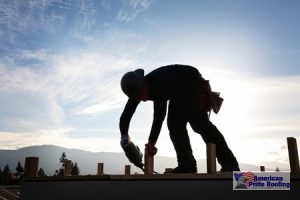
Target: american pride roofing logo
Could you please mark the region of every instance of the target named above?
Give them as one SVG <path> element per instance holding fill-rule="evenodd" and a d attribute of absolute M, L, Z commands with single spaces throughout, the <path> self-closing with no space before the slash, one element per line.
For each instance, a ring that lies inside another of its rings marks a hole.
<path fill-rule="evenodd" d="M 288 172 L 253 172 L 250 171 L 246 172 L 233 172 L 233 189 L 236 190 L 246 189 L 263 190 L 290 190 L 290 173 Z"/>

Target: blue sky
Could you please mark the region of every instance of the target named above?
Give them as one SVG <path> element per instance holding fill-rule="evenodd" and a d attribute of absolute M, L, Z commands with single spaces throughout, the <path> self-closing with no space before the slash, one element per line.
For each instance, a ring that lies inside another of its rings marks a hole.
<path fill-rule="evenodd" d="M 0 0 L 0 149 L 14 149 L 31 145 L 53 144 L 70 148 L 77 148 L 96 152 L 101 151 L 122 152 L 119 143 L 120 135 L 118 127 L 119 117 L 127 100 L 120 88 L 120 79 L 125 72 L 138 68 L 144 68 L 146 73 L 160 66 L 175 63 L 188 64 L 197 67 L 204 77 L 210 81 L 214 90 L 219 91 L 225 100 L 219 115 L 212 114 L 211 120 L 221 131 L 240 162 L 276 167 L 289 167 L 286 141 L 286 137 L 294 137 L 300 141 L 300 93 L 300 12 L 300 2 L 296 0 L 169 0 L 92 0 L 88 1 L 80 0 L 38 0 L 32 1 L 10 0 Z M 152 121 L 152 102 L 141 103 L 132 121 L 129 134 L 141 149 L 147 141 Z M 175 156 L 175 152 L 169 138 L 165 123 L 157 144 L 158 155 Z M 189 129 L 192 146 L 196 158 L 205 158 L 205 146 L 200 136 Z"/>

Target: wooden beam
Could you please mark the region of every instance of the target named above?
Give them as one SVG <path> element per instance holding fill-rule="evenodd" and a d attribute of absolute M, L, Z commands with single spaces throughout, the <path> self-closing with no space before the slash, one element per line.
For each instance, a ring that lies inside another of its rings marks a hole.
<path fill-rule="evenodd" d="M 97 174 L 98 175 L 103 175 L 104 173 L 104 163 L 98 163 Z"/>
<path fill-rule="evenodd" d="M 26 157 L 25 159 L 24 176 L 25 177 L 31 178 L 32 177 L 36 177 L 38 176 L 38 172 L 39 158 L 37 157 Z"/>
<path fill-rule="evenodd" d="M 125 175 L 130 175 L 131 173 L 131 165 L 125 165 Z"/>
<path fill-rule="evenodd" d="M 151 175 L 154 173 L 154 156 L 149 156 L 148 151 L 147 147 L 146 149 L 145 147 L 145 152 L 144 157 L 145 163 L 144 170 L 145 168 L 144 174 Z"/>
<path fill-rule="evenodd" d="M 65 160 L 64 163 L 64 176 L 71 176 L 71 160 Z"/>
<path fill-rule="evenodd" d="M 287 140 L 288 150 L 289 156 L 290 168 L 291 172 L 300 172 L 299 164 L 299 160 L 297 147 L 297 143 L 296 139 L 292 137 L 288 137 Z"/>
<path fill-rule="evenodd" d="M 206 145 L 207 161 L 207 172 L 208 174 L 212 174 L 216 173 L 216 145 L 212 143 L 207 143 Z"/>

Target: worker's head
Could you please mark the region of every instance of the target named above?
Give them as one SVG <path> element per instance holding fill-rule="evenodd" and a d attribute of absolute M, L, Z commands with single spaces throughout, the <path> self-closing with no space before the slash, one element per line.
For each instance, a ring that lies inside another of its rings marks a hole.
<path fill-rule="evenodd" d="M 125 73 L 121 80 L 121 87 L 124 93 L 130 98 L 135 98 L 139 95 L 145 84 L 144 70 L 142 69 L 138 69 L 136 70 Z"/>

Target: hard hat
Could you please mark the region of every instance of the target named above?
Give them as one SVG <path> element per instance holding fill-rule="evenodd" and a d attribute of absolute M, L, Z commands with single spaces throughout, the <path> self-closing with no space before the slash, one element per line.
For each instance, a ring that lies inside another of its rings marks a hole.
<path fill-rule="evenodd" d="M 123 91 L 129 98 L 133 98 L 137 96 L 143 87 L 145 83 L 144 72 L 144 70 L 142 69 L 138 69 L 136 70 L 125 73 L 121 80 L 121 87 Z"/>

